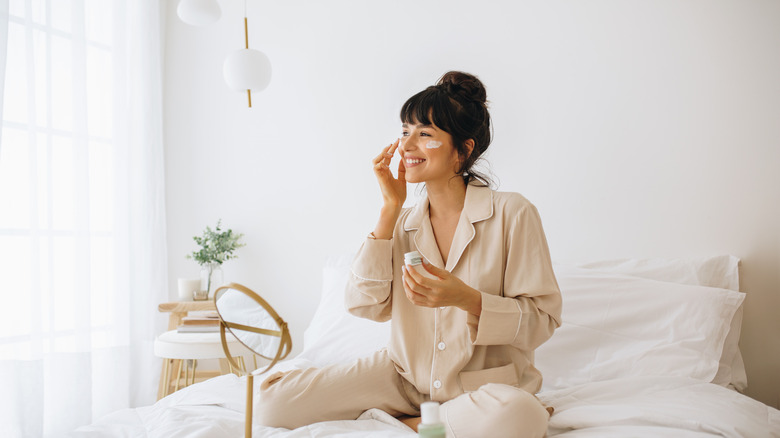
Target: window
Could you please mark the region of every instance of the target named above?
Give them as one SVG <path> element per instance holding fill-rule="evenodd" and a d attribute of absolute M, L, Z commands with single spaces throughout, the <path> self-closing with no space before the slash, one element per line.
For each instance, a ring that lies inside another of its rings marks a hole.
<path fill-rule="evenodd" d="M 111 18 L 113 2 L 101 0 L 86 1 L 42 0 L 32 1 L 12 0 L 9 5 L 8 44 L 5 84 L 2 138 L 0 142 L 0 205 L 6 206 L 0 217 L 0 263 L 5 298 L 14 310 L 0 320 L 0 357 L 30 360 L 43 352 L 79 350 L 116 341 L 108 328 L 113 314 L 110 294 L 98 292 L 111 286 L 114 223 L 112 174 L 114 157 L 112 100 L 114 89 Z M 77 331 L 86 329 L 92 333 L 91 338 L 77 336 Z"/>
<path fill-rule="evenodd" d="M 160 2 L 153 0 L 8 0 L 8 16 L 0 10 L 0 29 L 7 24 L 7 54 L 4 67 L 2 126 L 0 133 L 0 289 L 4 303 L 4 314 L 0 321 L 0 398 L 8 398 L 13 409 L 0 411 L 0 423 L 9 435 L 60 436 L 113 410 L 154 402 L 159 362 L 152 354 L 151 343 L 165 325 L 155 306 L 167 298 L 162 132 L 161 128 L 159 32 L 148 32 L 159 27 Z"/>

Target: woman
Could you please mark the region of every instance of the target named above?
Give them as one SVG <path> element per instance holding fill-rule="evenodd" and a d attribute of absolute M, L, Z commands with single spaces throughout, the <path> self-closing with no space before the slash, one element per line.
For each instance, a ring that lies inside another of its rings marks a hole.
<path fill-rule="evenodd" d="M 346 290 L 346 307 L 355 315 L 379 321 L 393 320 L 389 347 L 354 363 L 274 374 L 263 382 L 256 413 L 264 425 L 292 428 L 324 420 L 353 419 L 369 408 L 380 408 L 417 430 L 420 403 L 430 400 L 442 402 L 441 416 L 450 436 L 465 437 L 497 436 L 518 437 L 544 437 L 549 414 L 533 394 L 539 390 L 542 376 L 533 366 L 533 350 L 546 341 L 560 324 L 561 300 L 540 218 L 534 206 L 519 194 L 494 192 L 471 167 L 490 145 L 490 122 L 484 87 L 477 77 L 461 72 L 447 72 L 438 83 L 410 98 L 401 109 L 403 137 L 382 150 L 372 163 L 384 200 L 378 223 L 356 255 Z M 407 182 L 425 184 L 427 198 L 412 208 L 403 209 Z M 435 278 L 427 278 L 404 264 L 404 253 L 418 250 L 427 261 L 423 266 Z M 395 178 L 391 172 L 390 162 L 397 151 L 401 158 Z"/>

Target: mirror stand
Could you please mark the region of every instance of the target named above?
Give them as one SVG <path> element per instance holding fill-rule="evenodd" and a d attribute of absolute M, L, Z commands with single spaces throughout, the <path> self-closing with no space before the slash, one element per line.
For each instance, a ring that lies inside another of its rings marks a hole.
<path fill-rule="evenodd" d="M 235 283 L 230 283 L 220 287 L 215 291 L 214 298 L 215 305 L 221 322 L 220 327 L 220 336 L 223 349 L 227 359 L 232 367 L 239 372 L 243 371 L 246 375 L 247 383 L 245 425 L 245 438 L 251 438 L 252 432 L 254 377 L 266 372 L 280 360 L 284 359 L 291 351 L 292 343 L 287 324 L 265 300 L 256 293 L 245 286 Z M 236 339 L 255 354 L 271 362 L 263 370 L 249 371 L 240 367 L 236 364 L 228 347 L 226 336 L 226 330 L 230 332 Z"/>

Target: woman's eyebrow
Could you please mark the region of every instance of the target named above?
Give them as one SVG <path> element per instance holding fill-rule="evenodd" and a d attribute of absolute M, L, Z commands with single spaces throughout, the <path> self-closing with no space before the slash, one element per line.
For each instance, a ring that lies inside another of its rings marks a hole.
<path fill-rule="evenodd" d="M 426 129 L 424 128 L 432 129 L 436 129 L 430 124 L 425 124 L 421 125 L 414 125 L 420 129 Z M 402 128 L 406 128 L 408 129 L 410 125 L 406 123 L 402 123 Z"/>

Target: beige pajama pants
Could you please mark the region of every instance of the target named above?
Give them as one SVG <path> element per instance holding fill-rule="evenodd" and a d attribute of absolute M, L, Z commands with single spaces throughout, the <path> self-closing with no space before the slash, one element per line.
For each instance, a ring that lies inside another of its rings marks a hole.
<path fill-rule="evenodd" d="M 420 403 L 430 400 L 428 395 L 419 393 L 415 387 L 398 373 L 386 350 L 382 350 L 368 357 L 360 359 L 353 363 L 275 373 L 266 378 L 260 385 L 260 395 L 255 398 L 254 417 L 262 425 L 292 429 L 317 422 L 336 420 L 352 420 L 368 409 L 377 408 L 397 417 L 402 415 L 419 416 Z M 501 384 L 485 384 L 476 391 L 463 394 L 442 404 L 441 416 L 450 438 L 491 437 L 543 437 L 547 431 L 548 412 L 533 395 L 519 388 Z"/>

